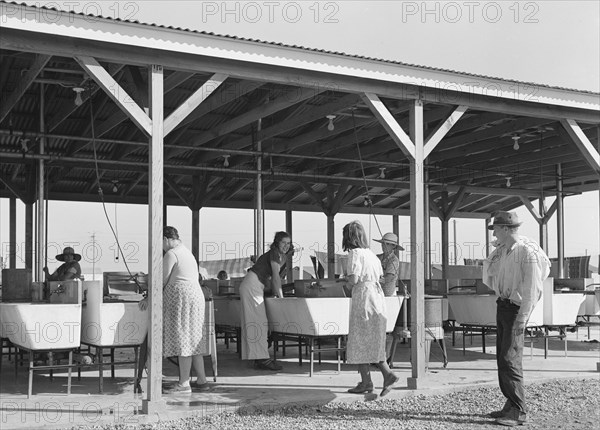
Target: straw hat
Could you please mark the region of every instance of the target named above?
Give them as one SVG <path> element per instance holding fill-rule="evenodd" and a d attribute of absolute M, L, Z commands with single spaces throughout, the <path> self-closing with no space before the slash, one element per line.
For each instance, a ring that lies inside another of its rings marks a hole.
<path fill-rule="evenodd" d="M 492 225 L 489 225 L 488 228 L 489 230 L 493 230 L 495 226 L 505 226 L 510 228 L 519 227 L 522 223 L 518 221 L 518 216 L 516 212 L 498 211 L 495 216 Z"/>
<path fill-rule="evenodd" d="M 384 243 L 394 245 L 397 249 L 401 250 L 405 250 L 404 249 L 403 247 L 399 245 L 399 240 L 397 235 L 393 233 L 388 233 L 384 234 L 381 240 L 377 239 L 372 239 L 375 241 L 380 243 Z"/>
<path fill-rule="evenodd" d="M 80 254 L 76 254 L 73 248 L 71 247 L 65 247 L 62 254 L 56 255 L 56 260 L 61 261 L 65 261 L 65 256 L 68 255 L 72 255 L 75 261 L 79 261 L 81 260 L 81 256 Z"/>

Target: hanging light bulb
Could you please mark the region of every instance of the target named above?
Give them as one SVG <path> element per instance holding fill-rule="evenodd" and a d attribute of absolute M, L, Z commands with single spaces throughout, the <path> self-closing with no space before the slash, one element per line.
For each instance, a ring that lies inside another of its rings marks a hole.
<path fill-rule="evenodd" d="M 385 179 L 386 175 L 385 173 L 386 167 L 381 167 L 380 168 L 379 167 L 380 173 L 378 177 L 380 179 Z"/>
<path fill-rule="evenodd" d="M 511 187 L 511 181 L 512 177 L 506 177 L 506 186 L 507 188 Z"/>
<path fill-rule="evenodd" d="M 112 191 L 113 193 L 117 193 L 118 191 L 118 185 L 117 187 L 118 181 L 113 181 L 113 186 Z"/>
<path fill-rule="evenodd" d="M 333 121 L 336 117 L 335 115 L 327 115 L 326 117 L 329 121 L 327 128 L 329 131 L 333 131 L 335 128 Z"/>
<path fill-rule="evenodd" d="M 84 90 L 84 88 L 80 87 L 74 87 L 73 90 L 76 94 L 75 98 L 74 103 L 76 106 L 80 106 L 83 104 L 83 100 L 81 94 Z"/>
<path fill-rule="evenodd" d="M 224 155 L 223 158 L 224 156 L 223 166 L 225 167 L 229 167 L 230 163 L 229 162 L 230 155 Z"/>
<path fill-rule="evenodd" d="M 513 148 L 515 151 L 519 150 L 520 146 L 519 145 L 520 136 L 518 135 L 513 135 L 512 138 L 514 142 Z"/>

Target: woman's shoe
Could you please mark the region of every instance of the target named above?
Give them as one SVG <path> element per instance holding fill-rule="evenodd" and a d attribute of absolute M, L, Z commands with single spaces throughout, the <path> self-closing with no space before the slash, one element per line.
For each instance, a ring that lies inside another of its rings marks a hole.
<path fill-rule="evenodd" d="M 358 383 L 356 387 L 347 390 L 347 392 L 355 394 L 369 393 L 373 393 L 372 392 L 374 388 L 372 382 L 366 383 L 362 381 Z"/>
<path fill-rule="evenodd" d="M 391 390 L 394 384 L 398 382 L 400 378 L 396 375 L 393 373 L 386 378 L 384 378 L 384 385 L 383 389 L 380 394 L 380 398 L 388 394 Z"/>
<path fill-rule="evenodd" d="M 210 391 L 211 387 L 212 388 L 210 384 L 207 382 L 206 382 L 202 384 L 197 383 L 193 384 L 191 384 L 192 390 L 195 392 L 203 392 Z"/>
<path fill-rule="evenodd" d="M 174 386 L 166 388 L 167 387 L 163 387 L 163 391 L 162 389 L 163 394 L 188 394 L 192 393 L 192 389 L 190 385 L 183 386 L 178 383 L 177 382 Z"/>
<path fill-rule="evenodd" d="M 282 366 L 274 360 L 272 359 L 266 359 L 264 360 L 255 360 L 254 365 L 254 369 L 267 370 L 278 371 L 283 369 L 283 366 Z"/>

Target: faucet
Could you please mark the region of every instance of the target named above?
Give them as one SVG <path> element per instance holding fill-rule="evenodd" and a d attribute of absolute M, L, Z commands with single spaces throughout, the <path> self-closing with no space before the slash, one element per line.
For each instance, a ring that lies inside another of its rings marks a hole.
<path fill-rule="evenodd" d="M 57 288 L 50 292 L 50 296 L 54 294 L 64 294 L 66 291 L 63 285 L 64 284 L 59 284 Z"/>

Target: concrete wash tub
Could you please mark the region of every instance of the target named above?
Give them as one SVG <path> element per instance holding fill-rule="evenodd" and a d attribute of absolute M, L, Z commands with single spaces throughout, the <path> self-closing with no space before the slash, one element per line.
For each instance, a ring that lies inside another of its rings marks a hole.
<path fill-rule="evenodd" d="M 339 297 L 318 297 L 312 298 L 291 297 L 287 298 L 265 298 L 270 330 L 278 334 L 296 336 L 308 340 L 310 356 L 310 368 L 309 375 L 313 376 L 314 352 L 329 351 L 337 351 L 338 373 L 341 369 L 340 352 L 344 349 L 341 345 L 341 338 L 349 333 L 349 321 L 351 298 Z M 386 332 L 393 332 L 404 297 L 398 296 L 396 297 L 385 297 L 386 311 Z M 315 349 L 314 344 L 315 339 L 335 337 L 338 347 Z"/>

